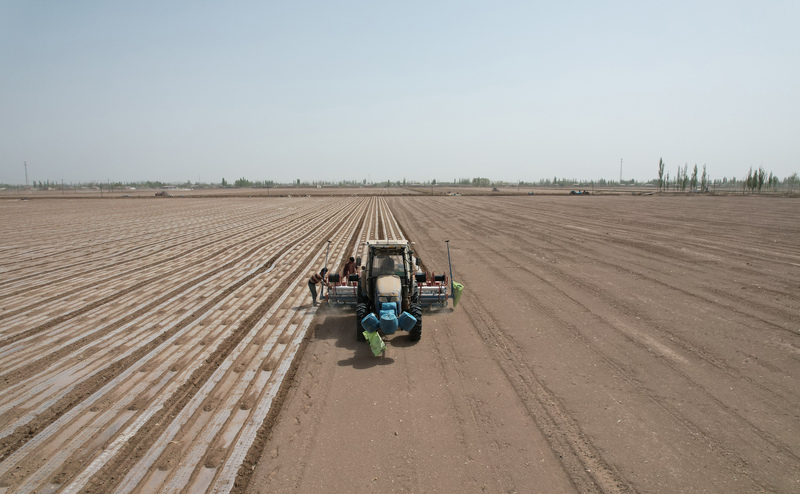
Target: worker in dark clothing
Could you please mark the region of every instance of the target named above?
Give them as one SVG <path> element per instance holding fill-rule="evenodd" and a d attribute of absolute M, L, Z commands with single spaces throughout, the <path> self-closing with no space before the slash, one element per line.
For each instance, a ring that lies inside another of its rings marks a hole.
<path fill-rule="evenodd" d="M 318 273 L 314 273 L 310 278 L 308 282 L 309 289 L 311 293 L 313 306 L 317 306 L 317 294 L 316 285 L 318 284 L 327 285 L 326 277 L 328 269 L 324 268 Z"/>
<path fill-rule="evenodd" d="M 384 257 L 381 262 L 379 269 L 378 274 L 383 275 L 389 275 L 394 274 L 395 264 L 394 260 L 390 257 Z"/>
<path fill-rule="evenodd" d="M 343 279 L 347 282 L 349 274 L 355 274 L 358 272 L 354 257 L 350 257 L 349 262 L 345 264 L 343 272 Z"/>

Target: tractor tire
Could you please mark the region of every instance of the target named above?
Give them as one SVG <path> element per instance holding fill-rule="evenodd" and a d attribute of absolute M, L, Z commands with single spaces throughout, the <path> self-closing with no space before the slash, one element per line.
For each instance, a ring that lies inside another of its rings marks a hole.
<path fill-rule="evenodd" d="M 362 293 L 362 282 L 359 278 L 359 280 L 357 284 L 357 292 L 356 290 L 357 302 L 359 304 L 364 303 L 366 302 L 365 298 Z"/>
<path fill-rule="evenodd" d="M 413 302 L 410 307 L 409 313 L 416 318 L 416 323 L 414 327 L 409 331 L 409 339 L 412 341 L 418 341 L 421 339 L 422 325 L 422 309 L 420 305 Z"/>
<path fill-rule="evenodd" d="M 364 329 L 362 328 L 361 324 L 363 320 L 368 314 L 368 308 L 366 304 L 362 303 L 358 303 L 356 307 L 356 320 L 357 324 L 356 333 L 356 340 L 360 342 L 366 341 L 366 340 L 363 334 Z"/>
<path fill-rule="evenodd" d="M 419 287 L 415 287 L 411 297 L 411 304 L 419 304 L 419 301 L 420 291 Z"/>

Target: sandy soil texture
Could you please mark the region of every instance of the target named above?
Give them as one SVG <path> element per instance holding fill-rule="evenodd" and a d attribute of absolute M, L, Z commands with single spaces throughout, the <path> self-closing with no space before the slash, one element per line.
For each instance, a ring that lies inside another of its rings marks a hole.
<path fill-rule="evenodd" d="M 135 200 L 57 199 L 0 202 L 0 493 L 50 492 L 797 492 L 800 487 L 800 281 L 800 209 L 796 199 L 749 197 L 570 196 L 476 197 L 355 197 L 345 194 L 338 197 L 249 198 L 245 197 Z M 311 305 L 306 279 L 326 262 L 335 270 L 369 238 L 411 239 L 429 270 L 446 271 L 449 238 L 455 278 L 467 287 L 459 308 L 425 312 L 422 341 L 412 344 L 404 333 L 387 337 L 387 355 L 377 358 L 355 340 L 353 310 Z"/>
<path fill-rule="evenodd" d="M 430 269 L 441 271 L 447 267 L 446 240 L 450 240 L 454 277 L 467 287 L 459 308 L 424 314 L 422 342 L 411 344 L 403 334 L 387 337 L 387 356 L 375 359 L 353 336 L 354 314 L 334 308 L 321 309 L 311 326 L 314 335 L 268 437 L 245 491 L 251 492 L 798 492 L 800 485 L 800 217 L 797 200 L 750 197 L 490 197 L 388 198 L 387 203 Z"/>
<path fill-rule="evenodd" d="M 250 472 L 252 453 L 263 449 L 258 440 L 282 397 L 280 390 L 318 308 L 312 306 L 306 280 L 326 263 L 336 270 L 344 258 L 360 253 L 361 242 L 374 237 L 400 238 L 400 230 L 383 198 L 204 199 L 181 201 L 60 200 L 0 201 L 0 401 L 0 492 L 229 492 L 239 481 L 240 471 Z"/>

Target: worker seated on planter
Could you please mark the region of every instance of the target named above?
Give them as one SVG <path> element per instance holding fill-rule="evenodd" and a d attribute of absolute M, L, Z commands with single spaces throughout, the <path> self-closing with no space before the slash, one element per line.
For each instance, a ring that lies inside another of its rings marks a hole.
<path fill-rule="evenodd" d="M 350 257 L 348 262 L 345 265 L 343 270 L 342 277 L 345 282 L 348 281 L 348 276 L 351 274 L 357 274 L 358 270 L 354 257 Z"/>

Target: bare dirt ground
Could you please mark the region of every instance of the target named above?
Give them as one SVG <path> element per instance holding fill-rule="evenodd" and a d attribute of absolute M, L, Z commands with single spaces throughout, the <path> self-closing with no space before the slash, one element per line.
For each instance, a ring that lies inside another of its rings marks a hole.
<path fill-rule="evenodd" d="M 340 198 L 230 198 L 177 201 L 69 200 L 0 200 L 0 430 L 0 492 L 228 492 L 248 476 L 273 410 L 279 409 L 281 388 L 318 308 L 311 306 L 307 278 L 326 264 L 336 270 L 343 259 L 358 254 L 366 238 L 399 238 L 400 230 L 382 197 Z"/>
<path fill-rule="evenodd" d="M 800 319 L 798 315 L 800 214 L 796 199 L 745 197 L 570 197 L 566 196 L 486 197 L 355 197 L 345 194 L 335 197 L 241 197 L 150 200 L 1 200 L 0 210 L 0 494 L 23 492 L 702 492 L 797 492 L 800 487 Z M 459 308 L 425 312 L 422 342 L 411 344 L 404 333 L 387 338 L 387 355 L 374 359 L 365 345 L 355 343 L 353 311 L 311 304 L 306 279 L 326 262 L 335 270 L 369 238 L 412 239 L 428 268 L 440 273 L 448 266 L 444 240 L 451 240 L 454 276 L 467 287 Z"/>
<path fill-rule="evenodd" d="M 318 313 L 311 327 L 313 335 L 247 487 L 248 492 L 793 492 L 800 491 L 800 218 L 797 200 L 750 197 L 478 197 L 402 198 L 387 199 L 392 211 L 431 269 L 442 270 L 447 266 L 445 239 L 451 240 L 454 277 L 467 288 L 458 308 L 424 314 L 422 342 L 410 344 L 405 335 L 388 336 L 386 357 L 375 358 L 353 338 L 354 314 L 329 307 Z"/>

